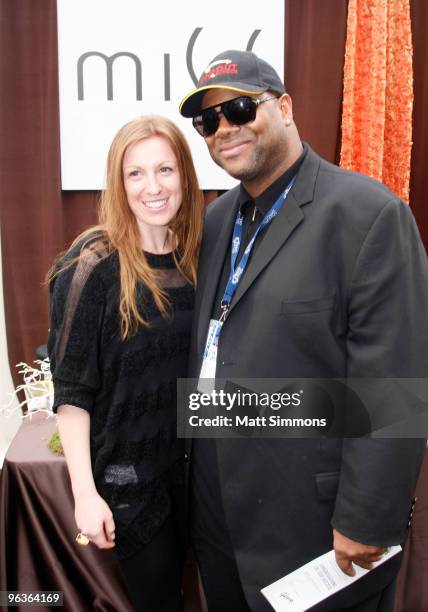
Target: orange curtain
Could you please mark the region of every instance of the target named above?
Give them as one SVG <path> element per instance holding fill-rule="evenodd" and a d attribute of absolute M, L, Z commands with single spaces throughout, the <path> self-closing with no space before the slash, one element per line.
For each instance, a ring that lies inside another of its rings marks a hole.
<path fill-rule="evenodd" d="M 347 34 L 344 73 L 344 92 L 343 97 L 341 166 L 367 174 L 380 180 L 408 203 L 409 197 L 410 165 L 412 137 L 413 82 L 412 69 L 412 45 L 409 0 L 348 0 Z"/>

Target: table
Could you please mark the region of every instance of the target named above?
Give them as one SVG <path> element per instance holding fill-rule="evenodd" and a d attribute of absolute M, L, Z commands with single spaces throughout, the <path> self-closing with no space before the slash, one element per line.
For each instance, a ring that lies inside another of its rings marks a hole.
<path fill-rule="evenodd" d="M 65 459 L 51 452 L 46 445 L 55 429 L 55 419 L 39 412 L 24 421 L 6 454 L 0 482 L 0 590 L 34 591 L 39 590 L 60 590 L 64 592 L 64 610 L 72 612 L 95 610 L 102 612 L 132 612 L 122 579 L 119 573 L 112 551 L 102 551 L 93 546 L 81 547 L 74 542 L 76 531 L 73 513 L 73 499 Z M 30 609 L 22 607 L 23 612 Z"/>

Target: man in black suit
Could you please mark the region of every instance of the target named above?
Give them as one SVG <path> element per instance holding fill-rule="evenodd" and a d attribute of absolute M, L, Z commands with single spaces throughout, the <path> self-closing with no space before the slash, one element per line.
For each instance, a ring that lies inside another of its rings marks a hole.
<path fill-rule="evenodd" d="M 202 244 L 190 366 L 190 377 L 355 379 L 367 377 L 380 379 L 425 377 L 428 370 L 427 332 L 428 280 L 426 256 L 410 209 L 381 183 L 327 163 L 301 141 L 292 115 L 292 102 L 274 68 L 253 53 L 229 50 L 217 56 L 203 72 L 198 88 L 184 98 L 179 108 L 204 138 L 213 160 L 241 183 L 208 207 Z M 260 589 L 334 547 L 338 565 L 346 573 L 353 574 L 353 563 L 370 569 L 387 547 L 404 541 L 413 502 L 412 497 L 425 446 L 424 439 L 324 439 L 193 439 L 190 456 L 191 533 L 210 612 L 271 610 Z M 400 561 L 397 556 L 315 609 L 367 612 L 392 610 L 395 578 Z"/>

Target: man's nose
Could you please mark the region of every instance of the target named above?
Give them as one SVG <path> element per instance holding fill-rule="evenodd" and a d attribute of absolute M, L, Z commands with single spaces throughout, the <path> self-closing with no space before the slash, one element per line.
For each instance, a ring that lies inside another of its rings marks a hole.
<path fill-rule="evenodd" d="M 226 118 L 222 112 L 219 112 L 219 124 L 217 130 L 218 135 L 222 136 L 225 135 L 229 134 L 231 131 L 235 131 L 239 130 L 239 126 L 236 125 L 232 123 L 227 119 Z"/>

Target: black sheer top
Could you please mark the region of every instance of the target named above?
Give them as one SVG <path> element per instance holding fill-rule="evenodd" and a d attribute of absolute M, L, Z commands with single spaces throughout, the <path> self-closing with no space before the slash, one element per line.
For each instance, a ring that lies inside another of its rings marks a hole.
<path fill-rule="evenodd" d="M 124 341 L 120 338 L 119 301 L 120 295 L 119 259 L 115 252 L 105 257 L 87 249 L 76 265 L 59 274 L 51 283 L 51 327 L 48 342 L 48 348 L 55 390 L 54 409 L 63 404 L 70 404 L 89 411 L 91 419 L 90 445 L 94 478 L 99 493 L 108 503 L 113 513 L 116 526 L 116 552 L 119 558 L 130 556 L 151 539 L 170 513 L 174 505 L 182 500 L 184 450 L 183 442 L 176 437 L 176 378 L 186 376 L 191 319 L 195 291 L 177 269 L 172 254 L 160 255 L 145 253 L 148 262 L 157 271 L 160 285 L 167 291 L 171 306 L 171 317 L 163 318 L 156 307 L 149 291 L 143 286 L 138 287 L 139 308 L 149 327 L 140 326 L 137 334 Z M 78 255 L 80 247 L 67 257 Z"/>

